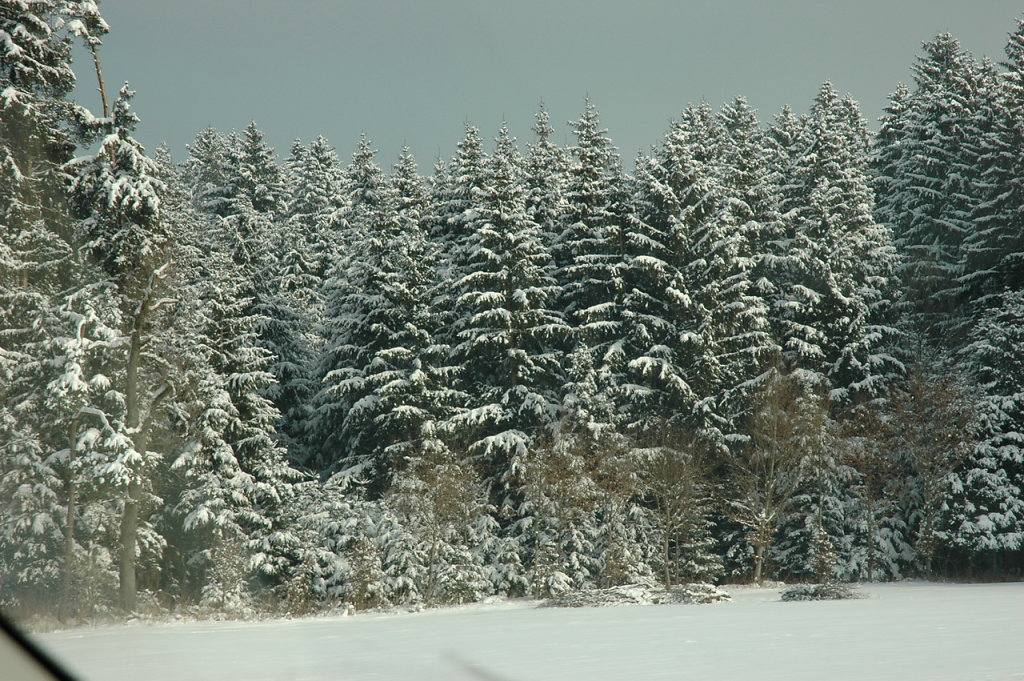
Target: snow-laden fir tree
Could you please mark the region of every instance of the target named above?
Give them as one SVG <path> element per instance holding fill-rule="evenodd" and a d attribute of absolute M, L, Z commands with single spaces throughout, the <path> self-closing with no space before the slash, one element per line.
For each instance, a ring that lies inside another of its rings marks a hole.
<path fill-rule="evenodd" d="M 984 62 L 980 71 L 977 107 L 972 116 L 971 143 L 977 176 L 971 187 L 974 204 L 970 218 L 972 229 L 964 238 L 962 255 L 963 269 L 960 280 L 966 316 L 976 319 L 988 308 L 998 304 L 999 296 L 1006 290 L 1016 291 L 1024 288 L 1024 279 L 1021 275 L 1024 253 L 1021 207 L 1022 194 L 1021 175 L 1021 150 L 1024 143 L 1021 115 L 1024 110 L 1024 23 L 1018 19 L 1016 30 L 1010 34 L 1002 74 Z"/>
<path fill-rule="evenodd" d="M 487 512 L 482 483 L 471 462 L 467 459 L 458 457 L 428 431 L 420 447 L 408 457 L 388 499 L 388 504 L 394 508 L 421 549 L 417 590 L 426 605 L 472 602 L 491 592 L 491 583 L 480 553 L 474 552 L 472 528 L 479 516 Z"/>
<path fill-rule="evenodd" d="M 263 135 L 254 122 L 250 122 L 239 140 L 230 167 L 226 168 L 228 195 L 221 210 L 216 212 L 216 247 L 228 253 L 245 282 L 245 289 L 252 298 L 251 304 L 258 307 L 269 292 L 273 279 L 271 270 L 279 240 L 278 225 L 286 209 L 286 194 L 281 170 L 276 162 L 274 150 L 267 145 Z M 214 163 L 223 159 L 212 159 Z M 193 149 L 194 156 L 199 149 Z"/>
<path fill-rule="evenodd" d="M 223 218 L 228 215 L 237 190 L 237 179 L 235 171 L 239 162 L 241 141 L 235 133 L 227 134 L 221 133 L 212 128 L 206 128 L 198 133 L 193 143 L 187 146 L 188 157 L 183 164 L 183 177 L 188 189 L 194 208 L 204 214 Z"/>
<path fill-rule="evenodd" d="M 898 423 L 891 405 L 875 405 L 843 418 L 829 429 L 830 440 L 837 462 L 846 472 L 843 517 L 843 536 L 831 538 L 839 555 L 835 571 L 840 579 L 876 581 L 901 578 L 913 563 L 914 554 L 909 531 L 909 521 L 903 501 L 905 497 L 904 486 L 908 478 L 905 463 L 892 445 Z"/>
<path fill-rule="evenodd" d="M 949 332 L 962 333 L 959 293 L 963 262 L 962 250 L 965 238 L 975 229 L 973 222 L 980 197 L 977 191 L 977 152 L 979 112 L 985 96 L 983 69 L 950 34 L 943 34 L 924 44 L 924 51 L 914 68 L 914 89 L 908 96 L 903 90 L 897 91 L 878 144 L 876 168 L 879 216 L 889 222 L 896 245 L 904 259 L 898 271 L 904 287 L 903 315 L 907 323 L 934 341 L 950 341 Z M 953 342 L 963 342 L 958 334 Z"/>
<path fill-rule="evenodd" d="M 1024 541 L 1024 373 L 1019 352 L 1024 336 L 1024 291 L 1008 291 L 999 298 L 999 302 L 981 317 L 969 336 L 970 342 L 962 352 L 968 370 L 980 389 L 978 412 L 977 444 L 957 473 L 953 488 L 953 502 L 947 501 L 949 518 L 948 541 L 957 548 L 967 551 L 978 567 L 997 568 L 998 558 L 1019 550 Z"/>
<path fill-rule="evenodd" d="M 372 377 L 377 371 L 376 352 L 399 344 L 393 337 L 408 319 L 407 312 L 392 296 L 405 293 L 388 287 L 388 277 L 402 277 L 402 268 L 410 264 L 408 251 L 392 252 L 391 245 L 400 235 L 396 194 L 387 177 L 375 162 L 375 152 L 363 136 L 347 172 L 348 205 L 341 220 L 347 233 L 348 253 L 336 262 L 325 285 L 325 315 L 321 332 L 324 342 L 318 374 L 321 378 L 313 427 L 319 447 L 318 464 L 331 472 L 347 471 L 347 475 L 371 484 L 377 495 L 384 489 L 390 467 L 379 457 L 380 449 L 373 423 L 377 398 L 373 393 Z"/>
<path fill-rule="evenodd" d="M 56 605 L 61 618 L 108 605 L 88 601 L 82 588 L 87 553 L 104 549 L 96 543 L 103 540 L 83 528 L 82 517 L 90 498 L 104 499 L 106 490 L 97 485 L 97 474 L 106 466 L 109 440 L 117 438 L 108 415 L 113 406 L 106 397 L 111 384 L 107 373 L 115 356 L 111 351 L 120 341 L 116 303 L 108 286 L 86 284 L 81 290 L 70 293 L 60 305 L 39 311 L 38 325 L 48 333 L 25 342 L 23 359 L 7 375 L 3 392 L 0 485 L 5 503 L 0 526 L 0 557 L 9 580 L 5 580 L 3 599 L 11 606 L 15 600 L 44 611 Z M 79 265 L 79 275 L 96 273 Z"/>
<path fill-rule="evenodd" d="M 781 152 L 777 142 L 767 130 L 761 128 L 756 112 L 742 96 L 723 106 L 716 116 L 721 129 L 717 154 L 713 164 L 713 169 L 720 183 L 725 189 L 731 209 L 743 234 L 747 249 L 743 256 L 750 258 L 759 258 L 767 252 L 768 242 L 777 236 L 781 228 L 778 201 L 778 185 L 781 179 L 778 166 L 778 157 Z M 766 294 L 771 282 L 758 280 L 756 284 L 761 295 Z"/>
<path fill-rule="evenodd" d="M 550 123 L 550 117 L 543 104 L 537 113 L 534 128 L 535 140 L 529 144 L 525 165 L 526 205 L 528 215 L 539 226 L 546 245 L 550 249 L 561 232 L 563 214 L 566 209 L 565 187 L 568 158 L 565 150 L 554 143 L 551 139 L 554 131 Z"/>
<path fill-rule="evenodd" d="M 692 327 L 708 357 L 691 361 L 705 365 L 694 384 L 703 388 L 699 391 L 695 426 L 701 429 L 717 428 L 725 432 L 720 445 L 734 433 L 751 394 L 777 350 L 769 335 L 768 311 L 756 278 L 758 249 L 764 245 L 763 228 L 758 220 L 772 219 L 772 209 L 755 183 L 767 181 L 752 170 L 753 178 L 742 178 L 734 155 L 744 155 L 750 164 L 766 163 L 767 151 L 742 138 L 756 125 L 754 115 L 739 103 L 712 121 L 704 107 L 685 111 L 681 127 L 677 125 L 666 139 L 662 154 L 666 165 L 673 169 L 679 209 L 675 229 L 686 234 L 687 252 L 675 251 L 674 262 L 681 272 L 690 296 Z M 736 195 L 744 191 L 750 193 L 737 201 Z M 765 216 L 756 219 L 754 209 Z"/>
<path fill-rule="evenodd" d="M 710 488 L 707 483 L 704 457 L 700 450 L 702 446 L 695 438 L 677 432 L 665 438 L 662 445 L 646 448 L 641 455 L 640 473 L 644 498 L 653 506 L 651 519 L 655 532 L 651 538 L 656 539 L 658 576 L 666 589 L 678 584 L 714 581 L 722 572 L 722 561 L 714 552 L 714 544 L 711 534 L 711 523 L 708 517 Z"/>
<path fill-rule="evenodd" d="M 500 506 L 509 503 L 519 483 L 521 463 L 528 450 L 548 431 L 557 414 L 560 379 L 560 348 L 568 341 L 569 329 L 554 308 L 555 289 L 551 260 L 542 243 L 538 227 L 526 214 L 521 159 L 504 125 L 497 136 L 495 152 L 483 170 L 484 177 L 468 215 L 472 215 L 472 233 L 466 245 L 466 274 L 454 285 L 456 317 L 453 359 L 460 368 L 459 385 L 468 396 L 467 410 L 456 416 L 452 426 L 452 446 L 458 451 L 468 451 L 476 458 Z"/>
<path fill-rule="evenodd" d="M 337 160 L 324 138 L 318 138 L 307 149 L 297 142 L 282 172 L 286 193 L 287 207 L 275 220 L 275 236 L 263 276 L 264 288 L 256 307 L 263 320 L 259 328 L 261 343 L 274 356 L 268 369 L 276 381 L 264 392 L 281 414 L 278 436 L 291 461 L 306 465 L 311 463 L 312 447 L 309 441 L 309 426 L 312 415 L 311 401 L 317 390 L 315 375 L 316 352 L 319 345 L 315 332 L 321 322 L 323 305 L 322 294 L 323 274 L 326 263 L 323 247 L 329 240 L 329 221 L 335 211 L 333 207 L 340 199 L 340 182 L 332 183 L 331 170 L 337 170 Z M 331 197 L 324 195 L 331 190 L 339 193 Z"/>
<path fill-rule="evenodd" d="M 788 227 L 774 245 L 773 272 L 779 287 L 772 300 L 772 322 L 787 368 L 808 371 L 830 385 L 830 399 L 845 404 L 879 396 L 901 368 L 887 353 L 885 342 L 894 332 L 883 322 L 896 260 L 889 230 L 872 219 L 873 199 L 866 172 L 866 129 L 853 100 L 841 99 L 829 83 L 822 86 L 804 130 L 804 144 L 790 164 L 784 185 L 782 211 Z"/>
<path fill-rule="evenodd" d="M 779 530 L 789 518 L 796 496 L 801 490 L 801 467 L 807 457 L 820 450 L 827 407 L 822 397 L 814 392 L 821 387 L 808 379 L 807 373 L 785 374 L 774 372 L 756 396 L 749 416 L 747 431 L 750 437 L 746 445 L 732 460 L 729 505 L 733 519 L 746 530 L 745 540 L 754 548 L 752 580 L 760 582 L 765 576 L 765 565 L 779 537 Z"/>
<path fill-rule="evenodd" d="M 334 466 L 344 477 L 364 485 L 372 498 L 384 492 L 413 456 L 437 436 L 426 435 L 464 403 L 465 397 L 452 390 L 451 377 L 444 368 L 447 359 L 445 348 L 433 340 L 436 312 L 429 303 L 434 284 L 435 250 L 422 231 L 422 188 L 412 155 L 405 151 L 384 190 L 388 194 L 377 222 L 364 231 L 357 255 L 352 258 L 348 282 L 340 282 L 328 310 L 337 312 L 332 325 L 345 344 L 336 344 L 334 368 L 325 374 L 327 388 L 322 393 L 321 415 L 328 417 L 336 408 L 340 416 L 340 430 L 333 435 L 344 455 Z"/>
<path fill-rule="evenodd" d="M 285 452 L 275 437 L 280 414 L 264 393 L 275 380 L 267 370 L 272 357 L 258 342 L 256 332 L 261 320 L 251 307 L 251 299 L 246 295 L 248 285 L 228 253 L 214 253 L 206 258 L 197 283 L 202 302 L 198 344 L 212 375 L 204 375 L 205 401 L 197 397 L 199 412 L 195 417 L 198 442 L 187 448 L 176 464 L 189 475 L 219 475 L 229 490 L 206 489 L 193 492 L 188 513 L 198 513 L 205 495 L 222 495 L 241 484 L 244 497 L 232 496 L 232 514 L 245 514 L 244 529 L 244 546 L 234 546 L 231 550 L 244 551 L 249 561 L 248 569 L 254 570 L 273 586 L 285 578 L 296 560 L 295 538 L 283 523 L 283 513 L 292 493 L 291 485 L 299 476 L 285 461 Z"/>
<path fill-rule="evenodd" d="M 34 361 L 31 347 L 46 340 L 47 332 L 40 323 L 48 311 L 60 308 L 60 291 L 73 283 L 67 275 L 74 254 L 61 170 L 74 148 L 67 127 L 71 106 L 65 99 L 76 79 L 70 67 L 71 37 L 59 28 L 65 20 L 66 2 L 11 3 L 0 6 L 0 41 L 4 45 L 0 62 L 0 387 L 0 421 L 3 465 L 0 480 L 6 502 L 0 544 L 1 572 L 12 577 L 5 581 L 1 598 L 8 607 L 21 592 L 56 588 L 62 566 L 60 549 L 63 537 L 62 483 L 49 457 L 53 450 L 46 433 L 32 423 L 19 375 Z M 32 382 L 37 386 L 47 378 L 38 375 Z M 19 403 L 26 406 L 19 413 L 13 410 Z M 42 413 L 43 426 L 50 416 Z"/>
<path fill-rule="evenodd" d="M 557 307 L 576 332 L 576 341 L 604 352 L 615 337 L 621 318 L 617 303 L 621 293 L 621 270 L 625 247 L 620 215 L 623 198 L 623 175 L 617 149 L 600 125 L 597 107 L 588 98 L 581 118 L 571 123 L 576 142 L 569 150 L 570 157 L 564 189 L 565 209 L 561 221 L 561 233 L 551 248 L 558 288 Z"/>
<path fill-rule="evenodd" d="M 522 503 L 519 518 L 514 527 L 514 536 L 527 558 L 529 593 L 536 598 L 547 598 L 575 589 L 594 588 L 599 577 L 596 512 L 601 493 L 594 479 L 593 442 L 588 438 L 570 436 L 557 438 L 550 447 L 535 447 L 528 453 L 523 465 Z"/>
<path fill-rule="evenodd" d="M 625 278 L 626 343 L 630 376 L 625 386 L 637 392 L 624 408 L 638 411 L 642 420 L 632 428 L 641 438 L 655 420 L 682 429 L 694 429 L 724 447 L 727 434 L 736 427 L 728 424 L 774 351 L 768 331 L 765 305 L 751 282 L 754 265 L 749 244 L 724 185 L 717 179 L 717 155 L 723 130 L 704 110 L 691 107 L 674 125 L 652 158 L 638 161 L 629 234 L 630 259 Z"/>
<path fill-rule="evenodd" d="M 831 425 L 826 418 L 826 401 L 819 395 L 810 394 L 803 398 L 802 413 L 810 417 L 810 430 L 796 470 L 796 487 L 788 510 L 779 525 L 781 530 L 772 549 L 772 558 L 779 571 L 789 579 L 830 581 L 839 577 L 850 579 L 855 550 L 853 546 L 854 535 L 845 515 L 852 504 L 849 489 L 853 472 L 839 456 L 841 449 L 837 447 Z M 828 560 L 824 560 L 823 551 L 828 554 Z"/>
<path fill-rule="evenodd" d="M 72 207 L 79 220 L 78 231 L 85 250 L 93 255 L 113 289 L 121 312 L 121 358 L 110 368 L 113 394 L 117 395 L 116 408 L 104 425 L 107 463 L 97 470 L 123 505 L 120 522 L 119 557 L 121 608 L 130 612 L 136 607 L 136 573 L 140 533 L 147 532 L 147 516 L 159 499 L 151 496 L 153 472 L 161 465 L 160 453 L 150 446 L 166 421 L 166 400 L 174 392 L 169 380 L 171 370 L 160 347 L 168 312 L 177 302 L 172 296 L 177 277 L 173 265 L 174 243 L 160 216 L 160 193 L 163 189 L 156 163 L 144 155 L 143 147 L 130 136 L 139 120 L 129 107 L 133 93 L 125 84 L 114 105 L 107 133 L 95 155 L 81 157 L 65 166 L 73 178 Z"/>
<path fill-rule="evenodd" d="M 457 320 L 456 303 L 458 294 L 456 283 L 469 272 L 468 257 L 469 242 L 474 231 L 475 207 L 486 179 L 485 167 L 489 162 L 479 129 L 467 123 L 463 139 L 457 145 L 456 155 L 446 164 L 438 160 L 430 187 L 427 213 L 425 217 L 425 227 L 431 241 L 438 249 L 437 288 L 434 294 L 434 304 L 439 313 L 439 340 L 449 344 L 455 344 L 453 329 Z"/>
<path fill-rule="evenodd" d="M 305 255 L 314 265 L 315 276 L 322 278 L 331 265 L 335 244 L 330 242 L 338 236 L 332 219 L 344 207 L 344 175 L 336 152 L 326 139 L 319 135 L 307 148 L 298 143 L 284 164 L 288 194 L 287 221 L 296 241 L 304 245 L 308 250 Z"/>
<path fill-rule="evenodd" d="M 638 161 L 622 229 L 625 246 L 617 271 L 622 290 L 610 304 L 617 307 L 621 318 L 615 326 L 607 349 L 598 349 L 603 355 L 597 378 L 615 399 L 618 426 L 644 446 L 665 418 L 688 418 L 698 398 L 691 381 L 701 368 L 687 361 L 697 356 L 699 361 L 704 358 L 703 348 L 687 352 L 699 343 L 696 333 L 689 333 L 700 323 L 690 316 L 691 298 L 674 256 L 687 251 L 689 244 L 685 229 L 680 229 L 677 218 L 680 202 L 668 170 L 661 159 L 640 157 Z"/>

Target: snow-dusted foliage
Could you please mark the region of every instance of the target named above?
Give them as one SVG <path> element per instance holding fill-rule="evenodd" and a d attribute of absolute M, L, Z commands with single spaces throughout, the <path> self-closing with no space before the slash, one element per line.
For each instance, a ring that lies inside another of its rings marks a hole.
<path fill-rule="evenodd" d="M 880 137 L 876 169 L 879 215 L 893 230 L 896 245 L 904 257 L 898 272 L 902 278 L 905 322 L 938 341 L 946 331 L 961 330 L 953 312 L 960 306 L 960 280 L 964 274 L 961 254 L 965 238 L 976 229 L 972 223 L 980 201 L 986 200 L 978 190 L 977 146 L 983 142 L 980 115 L 990 91 L 986 91 L 984 69 L 950 34 L 942 34 L 924 45 L 924 51 L 914 68 L 914 90 L 898 89 L 889 108 Z"/>
<path fill-rule="evenodd" d="M 950 517 L 949 540 L 971 552 L 1019 550 L 1024 543 L 1024 372 L 1020 350 L 1024 341 L 1024 291 L 1006 292 L 971 331 L 970 342 L 963 352 L 968 369 L 982 392 L 978 404 L 977 443 L 954 480 L 954 503 L 947 502 L 946 512 Z"/>
<path fill-rule="evenodd" d="M 464 603 L 492 596 L 587 599 L 588 590 L 621 587 L 608 598 L 674 599 L 678 585 L 732 579 L 878 580 L 939 573 L 1020 575 L 1024 513 L 1022 200 L 1024 23 L 1018 22 L 1001 65 L 977 60 L 945 33 L 925 44 L 910 87 L 898 87 L 874 136 L 853 101 L 825 83 L 805 116 L 786 108 L 765 128 L 745 99 L 686 107 L 658 144 L 625 169 L 592 101 L 562 134 L 542 107 L 523 153 L 505 124 L 490 147 L 468 123 L 453 156 L 423 178 L 408 148 L 387 173 L 364 135 L 345 169 L 324 137 L 296 143 L 281 163 L 254 122 L 238 134 L 202 130 L 179 169 L 164 149 L 149 156 L 139 143 L 127 85 L 101 118 L 72 103 L 71 45 L 79 39 L 96 55 L 108 28 L 89 0 L 0 1 L 0 599 L 6 606 L 76 617 L 160 602 L 215 616 Z"/>
<path fill-rule="evenodd" d="M 848 98 L 842 100 L 828 82 L 821 89 L 789 161 L 788 176 L 783 187 L 781 207 L 786 225 L 782 236 L 773 244 L 772 271 L 779 290 L 772 298 L 772 319 L 785 363 L 791 369 L 807 370 L 829 381 L 832 400 L 843 405 L 880 396 L 900 368 L 886 351 L 885 341 L 895 333 L 882 323 L 896 260 L 888 229 L 873 220 L 873 197 L 868 181 L 866 161 L 867 131 L 855 102 Z"/>
<path fill-rule="evenodd" d="M 494 500 L 503 505 L 510 503 L 526 453 L 536 445 L 558 410 L 556 386 L 560 383 L 559 346 L 564 346 L 570 330 L 554 307 L 555 285 L 551 260 L 541 241 L 538 227 L 526 213 L 522 180 L 522 162 L 505 125 L 497 136 L 495 152 L 483 169 L 484 179 L 472 205 L 471 233 L 465 243 L 466 265 L 470 271 L 453 285 L 456 322 L 453 357 L 460 369 L 458 383 L 467 396 L 467 409 L 452 419 L 453 439 L 476 458 L 500 487 Z"/>
<path fill-rule="evenodd" d="M 618 153 L 607 133 L 600 125 L 597 107 L 588 99 L 582 117 L 571 125 L 577 142 L 569 149 L 570 156 L 564 187 L 565 209 L 561 217 L 561 232 L 550 248 L 555 268 L 555 277 L 559 288 L 557 305 L 573 328 L 579 341 L 603 354 L 615 339 L 622 316 L 618 308 L 621 295 L 621 268 L 624 252 L 621 212 L 623 175 Z"/>

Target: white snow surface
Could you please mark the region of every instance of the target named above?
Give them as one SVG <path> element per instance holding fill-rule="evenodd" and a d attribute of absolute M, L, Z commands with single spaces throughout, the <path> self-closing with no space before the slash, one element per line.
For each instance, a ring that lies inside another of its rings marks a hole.
<path fill-rule="evenodd" d="M 509 601 L 399 614 L 368 614 L 254 622 L 199 622 L 129 625 L 70 630 L 39 635 L 37 639 L 81 679 L 210 680 L 433 680 L 484 679 L 493 681 L 675 679 L 709 680 L 862 681 L 1024 681 L 1024 583 L 966 585 L 902 583 L 861 586 L 862 600 L 782 603 L 778 589 L 727 586 L 733 601 L 707 605 L 639 605 L 593 608 L 538 608 L 534 601 Z"/>

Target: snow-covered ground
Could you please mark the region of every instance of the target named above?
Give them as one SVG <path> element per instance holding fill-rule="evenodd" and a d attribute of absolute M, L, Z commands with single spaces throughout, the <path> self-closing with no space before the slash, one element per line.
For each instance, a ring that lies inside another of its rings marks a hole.
<path fill-rule="evenodd" d="M 529 602 L 507 602 L 393 615 L 375 614 L 244 623 L 173 623 L 79 629 L 41 635 L 36 638 L 82 679 L 297 681 L 359 679 L 559 681 L 578 679 L 587 681 L 644 679 L 834 681 L 1024 681 L 1024 583 L 972 585 L 905 583 L 862 587 L 865 599 L 827 602 L 780 602 L 778 590 L 732 587 L 733 602 L 708 605 L 658 605 L 568 609 L 540 608 Z"/>

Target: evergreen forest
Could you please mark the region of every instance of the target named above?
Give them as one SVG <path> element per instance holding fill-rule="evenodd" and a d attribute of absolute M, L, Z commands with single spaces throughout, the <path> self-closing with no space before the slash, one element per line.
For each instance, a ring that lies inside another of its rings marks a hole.
<path fill-rule="evenodd" d="M 520 143 L 504 123 L 484 132 L 469 123 L 452 156 L 423 169 L 407 148 L 397 159 L 380 159 L 366 136 L 344 160 L 322 136 L 277 155 L 254 122 L 239 131 L 199 130 L 184 159 L 140 146 L 127 83 L 95 112 L 73 99 L 72 49 L 89 48 L 97 62 L 76 64 L 78 78 L 96 78 L 108 26 L 91 0 L 1 0 L 0 5 L 0 607 L 16 616 L 42 613 L 68 622 L 108 614 L 183 611 L 224 617 L 471 602 L 493 596 L 538 598 L 631 583 L 1021 579 L 1024 574 L 1024 19 L 1017 22 L 1000 63 L 977 59 L 947 33 L 924 43 L 909 84 L 898 86 L 873 131 L 852 99 L 825 82 L 805 113 L 789 108 L 764 121 L 746 100 L 688 106 L 628 169 L 589 99 L 562 144 L 543 105 Z"/>

